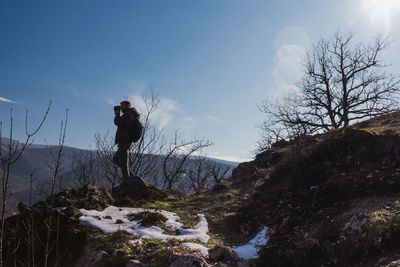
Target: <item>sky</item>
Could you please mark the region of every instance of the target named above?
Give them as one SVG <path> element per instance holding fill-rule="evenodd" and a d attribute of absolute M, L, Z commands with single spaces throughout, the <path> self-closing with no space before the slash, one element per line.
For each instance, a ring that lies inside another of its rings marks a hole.
<path fill-rule="evenodd" d="M 276 97 L 290 89 L 302 75 L 302 62 L 308 50 L 321 38 L 328 38 L 338 31 L 343 33 L 354 32 L 356 41 L 368 42 L 379 33 L 390 34 L 394 42 L 384 53 L 384 58 L 391 64 L 390 71 L 396 75 L 400 74 L 400 2 L 395 0 L 307 0 L 303 1 L 213 0 L 192 1 L 188 0 L 150 0 L 146 1 L 132 0 L 107 1 L 95 0 L 44 1 L 0 0 L 0 118 L 3 136 L 9 135 L 11 108 L 13 120 L 13 136 L 23 141 L 25 132 L 25 111 L 29 111 L 28 128 L 34 128 L 52 100 L 51 110 L 41 130 L 35 137 L 35 143 L 57 144 L 61 123 L 68 108 L 66 145 L 81 148 L 94 148 L 94 134 L 115 133 L 113 106 L 128 98 L 142 113 L 143 96 L 148 97 L 151 89 L 159 96 L 160 104 L 152 119 L 154 126 L 167 136 L 172 136 L 176 129 L 187 139 L 202 138 L 213 141 L 214 145 L 206 150 L 207 156 L 234 161 L 244 161 L 253 157 L 259 135 L 258 125 L 265 118 L 258 108 L 263 100 Z"/>

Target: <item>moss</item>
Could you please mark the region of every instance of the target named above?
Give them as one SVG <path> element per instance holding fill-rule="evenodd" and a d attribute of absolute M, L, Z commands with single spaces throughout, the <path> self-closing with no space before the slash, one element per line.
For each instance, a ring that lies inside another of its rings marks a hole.
<path fill-rule="evenodd" d="M 98 239 L 103 238 L 103 239 L 108 237 L 107 236 L 106 234 L 102 234 L 98 233 L 99 234 L 94 234 L 93 237 L 94 238 Z"/>
<path fill-rule="evenodd" d="M 160 201 L 154 201 L 152 202 L 147 202 L 145 205 L 146 207 L 151 208 L 155 208 L 165 210 L 172 211 L 169 209 L 171 209 L 170 205 L 166 202 Z"/>
<path fill-rule="evenodd" d="M 79 222 L 79 216 L 80 218 L 83 214 L 80 212 L 78 212 L 74 215 L 69 217 L 69 220 L 72 222 Z"/>
<path fill-rule="evenodd" d="M 68 218 L 73 222 L 78 222 L 79 220 L 76 216 L 72 216 Z"/>
<path fill-rule="evenodd" d="M 165 246 L 165 242 L 161 240 L 145 239 L 144 238 L 142 245 L 143 247 L 147 249 L 150 248 L 163 247 Z"/>
<path fill-rule="evenodd" d="M 99 211 L 103 211 L 103 209 L 101 205 L 97 203 L 96 203 L 94 207 L 95 210 Z"/>
<path fill-rule="evenodd" d="M 128 255 L 132 253 L 132 249 L 128 246 L 125 246 L 123 247 L 116 250 L 118 251 Z"/>
<path fill-rule="evenodd" d="M 229 188 L 230 187 L 232 186 L 233 182 L 229 181 L 230 182 L 226 182 L 224 185 Z"/>

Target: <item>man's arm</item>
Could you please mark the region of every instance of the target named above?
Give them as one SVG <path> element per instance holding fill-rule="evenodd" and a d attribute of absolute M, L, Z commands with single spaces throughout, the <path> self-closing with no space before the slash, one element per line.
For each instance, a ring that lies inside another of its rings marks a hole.
<path fill-rule="evenodd" d="M 122 124 L 122 120 L 120 115 L 118 111 L 118 114 L 116 111 L 115 113 L 114 124 L 117 126 L 121 126 Z"/>
<path fill-rule="evenodd" d="M 126 113 L 121 116 L 120 115 L 120 114 L 116 112 L 115 114 L 114 123 L 115 125 L 120 127 L 121 126 L 125 127 L 129 125 L 130 115 L 129 117 L 127 113 L 126 115 Z"/>

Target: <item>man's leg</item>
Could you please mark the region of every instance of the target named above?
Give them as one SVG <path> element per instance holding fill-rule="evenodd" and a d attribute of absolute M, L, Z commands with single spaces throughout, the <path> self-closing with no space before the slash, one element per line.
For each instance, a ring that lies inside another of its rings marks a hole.
<path fill-rule="evenodd" d="M 121 163 L 120 165 L 119 152 L 119 146 L 118 144 L 118 149 L 115 153 L 112 159 L 115 164 L 119 167 L 120 167 Z"/>
<path fill-rule="evenodd" d="M 130 176 L 129 169 L 129 150 L 132 144 L 133 143 L 123 143 L 118 145 L 118 156 L 120 164 L 119 166 L 121 169 L 123 178 L 126 178 Z"/>

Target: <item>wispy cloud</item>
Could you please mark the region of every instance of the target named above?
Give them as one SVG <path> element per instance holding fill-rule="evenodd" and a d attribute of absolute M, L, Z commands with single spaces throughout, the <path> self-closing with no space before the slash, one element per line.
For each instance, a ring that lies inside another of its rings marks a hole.
<path fill-rule="evenodd" d="M 107 104 L 112 105 L 116 105 L 117 104 L 115 100 L 111 98 L 106 98 L 105 101 Z"/>
<path fill-rule="evenodd" d="M 173 118 L 175 113 L 179 108 L 178 102 L 174 100 L 167 98 L 161 98 L 156 110 L 150 115 L 150 120 L 156 125 L 157 129 L 161 131 L 169 125 Z M 137 108 L 141 113 L 146 112 L 146 104 L 145 100 L 142 96 L 137 94 L 132 94 L 129 98 L 133 106 Z"/>
<path fill-rule="evenodd" d="M 20 104 L 23 102 L 18 101 L 18 102 L 2 97 L 0 97 L 0 101 L 10 103 L 16 104 Z"/>
<path fill-rule="evenodd" d="M 207 115 L 205 119 L 208 121 L 216 123 L 221 123 L 222 121 L 221 119 L 215 116 L 211 115 Z"/>

